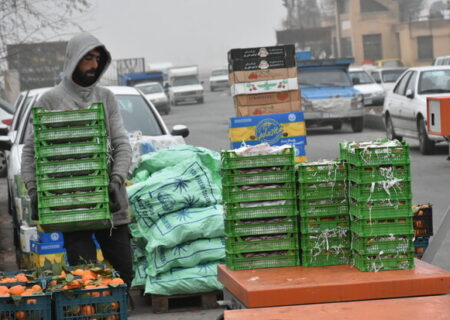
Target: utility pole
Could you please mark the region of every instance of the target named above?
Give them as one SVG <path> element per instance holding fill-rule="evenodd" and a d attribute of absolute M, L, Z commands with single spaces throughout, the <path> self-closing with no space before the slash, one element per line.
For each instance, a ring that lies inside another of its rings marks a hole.
<path fill-rule="evenodd" d="M 336 54 L 336 58 L 340 57 L 342 56 L 341 39 L 341 21 L 340 17 L 339 4 L 340 0 L 335 0 L 335 15 L 336 35 L 336 50 L 337 50 Z"/>

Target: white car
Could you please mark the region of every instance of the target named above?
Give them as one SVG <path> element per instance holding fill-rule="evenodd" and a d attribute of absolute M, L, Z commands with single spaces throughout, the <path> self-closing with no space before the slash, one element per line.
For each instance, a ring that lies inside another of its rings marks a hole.
<path fill-rule="evenodd" d="M 143 93 L 146 98 L 150 100 L 159 112 L 168 115 L 171 109 L 169 103 L 168 98 L 162 86 L 159 82 L 146 82 L 144 83 L 140 83 L 134 86 L 134 87 L 138 89 Z"/>
<path fill-rule="evenodd" d="M 396 81 L 397 81 L 400 76 L 406 69 L 407 68 L 374 68 L 376 69 L 371 69 L 367 70 L 369 74 L 373 77 L 376 82 L 382 86 L 386 93 L 392 90 Z"/>
<path fill-rule="evenodd" d="M 185 137 L 190 133 L 186 126 L 180 125 L 175 125 L 170 133 L 164 122 L 153 105 L 144 97 L 140 91 L 132 87 L 120 86 L 108 87 L 113 92 L 117 100 L 122 117 L 124 126 L 128 133 L 133 133 L 139 131 L 145 136 L 179 135 Z M 17 196 L 17 189 L 14 178 L 16 174 L 20 174 L 21 166 L 21 157 L 25 139 L 27 128 L 31 123 L 29 120 L 32 107 L 42 94 L 50 88 L 44 89 L 37 89 L 22 93 L 25 102 L 21 104 L 21 109 L 14 114 L 13 124 L 17 122 L 17 128 L 11 141 L 11 136 L 4 136 L 0 137 L 0 150 L 10 150 L 7 160 L 8 207 L 10 213 L 13 217 L 15 242 L 17 241 L 20 224 L 17 217 L 17 211 L 14 200 Z M 16 242 L 16 247 L 19 242 Z"/>
<path fill-rule="evenodd" d="M 385 93 L 383 87 L 375 82 L 375 80 L 362 68 L 349 68 L 349 74 L 352 80 L 355 89 L 359 91 L 363 96 L 363 101 L 365 106 L 376 105 L 374 106 L 382 105 L 384 101 Z"/>
<path fill-rule="evenodd" d="M 229 88 L 228 72 L 227 68 L 220 68 L 212 70 L 211 75 L 209 79 L 210 91 L 213 92 L 218 89 L 225 89 Z"/>
<path fill-rule="evenodd" d="M 420 150 L 422 154 L 431 154 L 434 150 L 435 143 L 445 141 L 442 136 L 429 135 L 426 128 L 427 120 L 427 108 L 426 101 L 427 97 L 450 96 L 450 66 L 427 66 L 425 67 L 419 67 L 409 68 L 397 81 L 392 92 L 389 92 L 386 96 L 383 108 L 383 114 L 386 127 L 386 131 L 388 139 L 397 139 L 401 140 L 404 137 L 415 138 L 419 140 Z"/>

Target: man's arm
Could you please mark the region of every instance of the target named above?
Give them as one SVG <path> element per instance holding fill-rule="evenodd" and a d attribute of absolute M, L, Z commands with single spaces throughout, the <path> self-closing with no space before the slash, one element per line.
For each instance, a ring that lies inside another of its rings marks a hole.
<path fill-rule="evenodd" d="M 115 175 L 120 177 L 123 182 L 126 178 L 131 164 L 131 152 L 132 152 L 127 133 L 123 125 L 123 121 L 115 98 L 111 91 L 108 90 L 108 95 L 107 104 L 109 119 L 109 132 L 111 144 L 113 161 L 111 172 L 111 178 Z"/>

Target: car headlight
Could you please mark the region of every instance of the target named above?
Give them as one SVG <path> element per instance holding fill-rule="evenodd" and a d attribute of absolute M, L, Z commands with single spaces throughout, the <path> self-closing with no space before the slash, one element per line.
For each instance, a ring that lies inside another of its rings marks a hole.
<path fill-rule="evenodd" d="M 363 95 L 360 94 L 355 96 L 351 99 L 351 107 L 354 108 L 362 108 L 363 106 Z"/>

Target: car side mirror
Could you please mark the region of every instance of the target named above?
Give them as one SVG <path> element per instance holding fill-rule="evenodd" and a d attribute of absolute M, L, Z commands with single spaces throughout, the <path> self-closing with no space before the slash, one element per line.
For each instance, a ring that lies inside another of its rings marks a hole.
<path fill-rule="evenodd" d="M 414 93 L 411 89 L 407 89 L 406 92 L 405 96 L 410 99 L 413 99 L 414 97 Z"/>
<path fill-rule="evenodd" d="M 171 134 L 175 136 L 181 136 L 184 138 L 186 138 L 189 134 L 190 133 L 188 128 L 184 125 L 176 125 L 172 127 L 172 129 Z"/>
<path fill-rule="evenodd" d="M 0 136 L 0 150 L 4 150 L 9 151 L 11 150 L 12 143 L 9 137 L 10 136 Z"/>
<path fill-rule="evenodd" d="M 353 85 L 357 85 L 360 84 L 360 79 L 356 77 L 351 79 L 353 80 L 352 81 Z"/>

